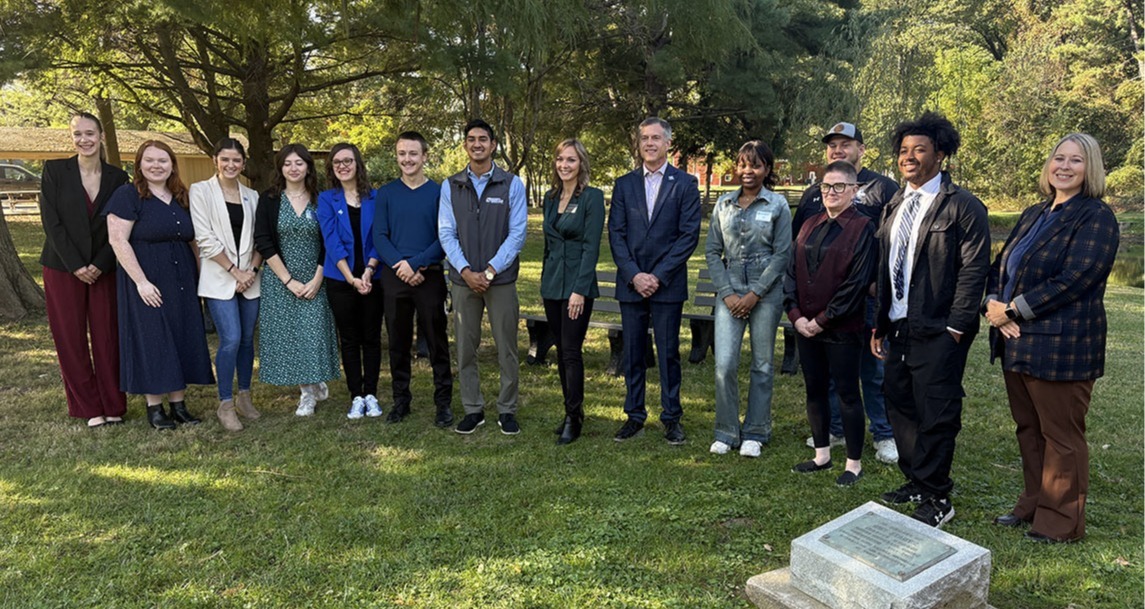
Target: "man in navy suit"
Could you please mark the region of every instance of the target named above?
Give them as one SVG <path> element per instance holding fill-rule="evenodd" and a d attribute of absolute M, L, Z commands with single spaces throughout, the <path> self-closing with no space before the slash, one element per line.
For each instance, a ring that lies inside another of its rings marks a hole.
<path fill-rule="evenodd" d="M 640 167 L 618 179 L 614 186 L 608 224 L 611 251 L 618 270 L 616 297 L 620 303 L 624 341 L 626 395 L 624 410 L 628 418 L 614 437 L 617 442 L 639 435 L 646 421 L 645 390 L 647 333 L 651 322 L 661 374 L 661 419 L 669 445 L 684 444 L 685 436 L 681 423 L 679 332 L 683 305 L 688 296 L 687 260 L 698 245 L 701 217 L 700 197 L 696 178 L 668 164 L 667 156 L 671 143 L 671 127 L 666 121 L 652 116 L 639 124 L 638 151 L 643 161 Z"/>

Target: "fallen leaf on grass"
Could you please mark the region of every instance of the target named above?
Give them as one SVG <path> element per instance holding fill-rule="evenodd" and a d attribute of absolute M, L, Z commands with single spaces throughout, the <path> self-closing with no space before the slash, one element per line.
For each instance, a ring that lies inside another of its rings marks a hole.
<path fill-rule="evenodd" d="M 1122 557 L 1118 557 L 1113 561 L 1117 566 L 1125 567 L 1130 565 L 1129 561 Z"/>

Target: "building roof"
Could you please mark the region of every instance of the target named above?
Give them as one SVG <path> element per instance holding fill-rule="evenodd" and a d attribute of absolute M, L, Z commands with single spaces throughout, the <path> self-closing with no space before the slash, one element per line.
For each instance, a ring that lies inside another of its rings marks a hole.
<path fill-rule="evenodd" d="M 30 127 L 0 127 L 0 158 L 37 159 L 46 159 L 66 157 L 75 153 L 69 129 L 61 129 Z M 209 157 L 194 142 L 189 133 L 129 130 L 119 129 L 117 133 L 119 148 L 125 161 L 134 157 L 134 153 L 143 142 L 152 139 L 164 142 L 179 156 L 194 156 Z M 237 139 L 245 142 L 245 138 L 238 135 Z"/>

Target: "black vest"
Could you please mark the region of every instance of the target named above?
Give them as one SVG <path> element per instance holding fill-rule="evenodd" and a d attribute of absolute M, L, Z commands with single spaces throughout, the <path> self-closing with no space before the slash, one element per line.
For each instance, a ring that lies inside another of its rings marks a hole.
<path fill-rule="evenodd" d="M 473 272 L 483 273 L 509 234 L 510 209 L 509 198 L 510 187 L 513 176 L 494 164 L 493 173 L 479 199 L 466 169 L 448 179 L 458 238 L 463 253 Z M 517 279 L 519 268 L 519 258 L 514 258 L 510 266 L 498 273 L 491 284 L 496 285 L 512 283 Z M 465 285 L 459 271 L 450 264 L 450 278 L 456 284 Z"/>

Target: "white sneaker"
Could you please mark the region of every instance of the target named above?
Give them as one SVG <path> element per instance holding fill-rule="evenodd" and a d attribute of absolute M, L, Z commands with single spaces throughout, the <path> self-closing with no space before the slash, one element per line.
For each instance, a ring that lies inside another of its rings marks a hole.
<path fill-rule="evenodd" d="M 881 462 L 889 464 L 894 464 L 898 462 L 899 456 L 894 438 L 890 438 L 882 441 L 875 441 L 874 445 L 876 449 L 876 459 Z"/>
<path fill-rule="evenodd" d="M 361 396 L 353 398 L 351 408 L 346 417 L 350 419 L 359 419 L 364 416 L 366 407 L 366 402 Z"/>
<path fill-rule="evenodd" d="M 710 453 L 720 455 L 726 454 L 732 449 L 729 445 L 721 441 L 714 441 L 710 447 Z"/>
<path fill-rule="evenodd" d="M 317 392 L 315 396 L 317 401 L 323 401 L 329 398 L 329 389 L 325 381 L 318 384 Z"/>
<path fill-rule="evenodd" d="M 299 405 L 295 413 L 296 416 L 310 416 L 314 415 L 316 402 L 314 396 L 309 392 L 304 391 L 301 396 L 299 401 Z"/>
<path fill-rule="evenodd" d="M 846 442 L 845 438 L 831 434 L 829 436 L 829 447 L 833 448 L 836 447 L 845 446 Z M 815 448 L 813 435 L 807 438 L 806 443 L 807 447 L 811 448 Z"/>
<path fill-rule="evenodd" d="M 754 458 L 760 457 L 762 444 L 758 441 L 752 440 L 746 440 L 741 444 L 740 451 L 740 455 L 745 457 Z"/>
<path fill-rule="evenodd" d="M 379 417 L 383 415 L 382 409 L 377 399 L 374 395 L 366 395 L 364 399 L 366 408 L 366 416 L 374 418 L 375 417 Z"/>

